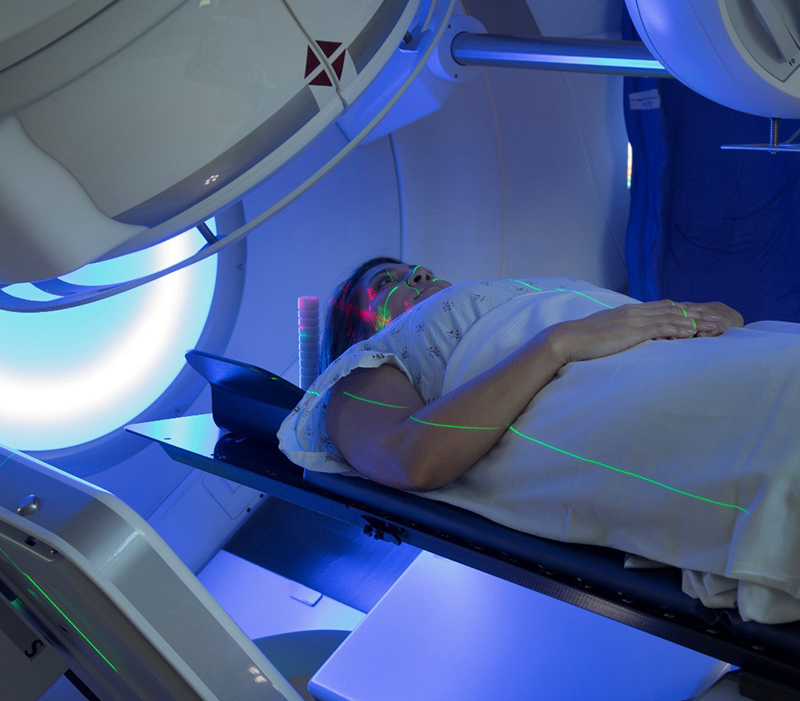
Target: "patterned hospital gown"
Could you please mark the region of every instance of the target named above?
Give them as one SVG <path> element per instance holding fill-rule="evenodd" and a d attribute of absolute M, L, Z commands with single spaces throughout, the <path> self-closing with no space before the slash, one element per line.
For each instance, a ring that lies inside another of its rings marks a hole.
<path fill-rule="evenodd" d="M 565 365 L 535 397 L 493 448 L 459 478 L 422 496 L 465 508 L 511 528 L 554 540 L 609 547 L 683 569 L 683 591 L 713 607 L 738 606 L 742 619 L 774 624 L 800 620 L 800 437 L 800 324 L 765 321 L 730 329 L 718 337 L 674 341 L 647 341 L 612 356 Z M 638 301 L 567 277 L 466 283 L 443 290 L 406 312 L 374 337 L 353 347 L 321 375 L 279 431 L 281 449 L 294 462 L 311 470 L 355 474 L 325 433 L 325 409 L 331 385 L 357 367 L 376 367 L 388 362 L 401 370 L 427 404 L 491 367 L 547 326 Z"/>
<path fill-rule="evenodd" d="M 373 368 L 385 364 L 392 364 L 404 373 L 426 404 L 441 397 L 448 361 L 467 331 L 485 314 L 505 303 L 520 296 L 529 296 L 532 304 L 558 296 L 569 296 L 585 303 L 569 312 L 567 317 L 554 319 L 553 323 L 571 318 L 576 318 L 608 308 L 639 301 L 573 278 L 545 278 L 492 280 L 459 284 L 443 290 L 407 311 L 369 339 L 353 346 L 334 362 L 313 384 L 304 398 L 284 422 L 279 432 L 280 448 L 294 462 L 310 470 L 339 473 L 359 474 L 345 461 L 328 436 L 325 427 L 325 416 L 330 389 L 337 381 L 357 368 Z"/>

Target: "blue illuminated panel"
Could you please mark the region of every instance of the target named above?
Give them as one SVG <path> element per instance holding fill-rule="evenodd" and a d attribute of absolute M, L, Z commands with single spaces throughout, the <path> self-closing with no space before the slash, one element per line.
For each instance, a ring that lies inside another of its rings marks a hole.
<path fill-rule="evenodd" d="M 199 263 L 122 294 L 84 306 L 33 315 L 0 311 L 0 385 L 4 402 L 0 407 L 0 442 L 23 451 L 49 450 L 69 447 L 96 439 L 127 423 L 154 402 L 164 392 L 184 366 L 184 352 L 196 345 L 208 316 L 215 287 L 217 262 L 214 256 Z M 196 252 L 205 243 L 198 231 L 194 229 L 151 248 L 112 260 L 89 265 L 61 279 L 78 284 L 93 285 L 119 282 L 160 270 Z M 4 292 L 29 299 L 51 297 L 30 284 L 6 287 Z"/>

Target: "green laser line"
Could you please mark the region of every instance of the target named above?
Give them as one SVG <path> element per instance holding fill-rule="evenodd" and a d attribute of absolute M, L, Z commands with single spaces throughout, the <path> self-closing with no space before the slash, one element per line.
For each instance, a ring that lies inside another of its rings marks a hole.
<path fill-rule="evenodd" d="M 501 427 L 464 426 L 451 425 L 429 422 L 413 416 L 408 416 L 412 420 L 430 426 L 459 429 L 470 430 L 506 430 Z"/>
<path fill-rule="evenodd" d="M 387 308 L 388 302 L 393 293 L 399 289 L 399 285 L 393 288 L 389 293 L 386 298 L 384 305 L 383 313 L 382 317 L 377 320 L 377 324 L 380 324 L 379 330 L 383 328 L 388 325 L 389 321 L 384 321 L 387 317 Z"/>
<path fill-rule="evenodd" d="M 516 282 L 523 285 L 540 292 L 545 291 L 541 288 L 539 288 L 524 282 L 524 281 L 519 280 L 515 279 L 508 279 L 511 281 Z"/>
<path fill-rule="evenodd" d="M 409 285 L 407 281 L 404 281 L 404 284 L 410 289 L 411 289 L 416 292 L 417 296 L 421 295 L 420 294 L 420 291 L 416 288 Z"/>
<path fill-rule="evenodd" d="M 603 306 L 612 309 L 617 307 L 603 303 L 596 299 L 586 294 L 576 290 L 563 290 L 568 292 L 572 292 L 586 298 Z"/>
<path fill-rule="evenodd" d="M 677 305 L 675 302 L 670 300 L 671 305 L 679 307 L 683 313 L 684 314 L 684 318 L 689 318 L 686 309 L 681 306 L 682 305 Z M 690 318 L 691 323 L 692 322 L 693 325 L 693 329 L 696 333 L 697 329 L 696 321 L 692 318 Z"/>
<path fill-rule="evenodd" d="M 307 394 L 311 394 L 317 396 L 319 396 L 319 392 L 308 390 L 306 392 Z"/>
<path fill-rule="evenodd" d="M 72 626 L 79 634 L 103 659 L 116 673 L 119 673 L 117 669 L 106 657 L 89 639 L 47 594 L 28 574 L 24 572 L 4 550 L 0 547 L 0 551 L 24 577 L 28 579 L 34 586 Z"/>
<path fill-rule="evenodd" d="M 510 430 L 521 437 L 555 451 L 585 462 L 597 465 L 657 485 L 674 492 L 713 504 L 740 510 L 749 516 L 750 512 L 742 507 L 717 501 L 687 492 L 646 477 L 590 459 L 581 456 L 545 443 L 520 432 L 511 425 Z M 505 430 L 501 427 L 465 426 L 436 423 L 423 420 L 413 416 L 408 416 L 411 420 L 429 426 L 467 430 Z M 356 396 L 348 392 L 342 391 L 347 396 L 368 403 L 390 408 L 407 409 L 412 407 L 387 404 Z"/>
<path fill-rule="evenodd" d="M 519 431 L 512 426 L 510 430 L 519 436 L 555 451 L 564 454 L 582 461 L 601 466 L 611 470 L 625 474 L 657 485 L 680 494 L 703 501 L 722 506 L 739 510 L 749 515 L 750 512 L 742 507 L 713 500 L 696 495 L 670 486 L 643 476 L 593 460 L 579 456 L 570 452 L 545 443 L 524 434 Z"/>
<path fill-rule="evenodd" d="M 0 463 L 0 466 L 1 468 L 4 463 L 11 457 L 12 453 L 8 453 L 10 454 Z"/>
<path fill-rule="evenodd" d="M 521 437 L 555 451 L 585 462 L 604 467 L 611 470 L 646 481 L 683 495 L 720 506 L 737 509 L 749 515 L 749 511 L 741 507 L 717 501 L 687 492 L 635 473 L 611 466 L 601 462 L 586 458 L 543 442 L 527 435 L 510 426 L 510 430 Z M 413 416 L 408 416 L 411 420 L 429 426 L 469 430 L 505 430 L 501 427 L 465 426 L 436 423 L 423 420 Z M 346 396 L 368 403 L 391 408 L 408 409 L 412 407 L 389 404 L 368 399 L 343 391 Z"/>
<path fill-rule="evenodd" d="M 347 395 L 347 396 L 360 401 L 372 404 L 386 407 L 390 408 L 405 409 L 409 409 L 413 407 L 405 406 L 395 405 L 376 401 L 356 396 L 346 391 L 343 391 L 343 394 Z"/>
<path fill-rule="evenodd" d="M 413 416 L 409 416 L 410 419 L 423 424 L 440 427 L 466 429 L 483 430 L 495 430 L 495 427 L 482 427 L 464 426 L 450 425 L 428 422 Z M 364 402 L 390 408 L 405 409 L 410 409 L 414 407 L 396 405 L 375 401 L 358 396 L 343 390 L 343 394 L 351 398 Z"/>
<path fill-rule="evenodd" d="M 617 307 L 603 303 L 596 299 L 586 294 L 576 290 L 567 290 L 563 288 L 558 288 L 563 291 L 572 292 L 586 298 L 602 306 L 613 309 Z M 545 291 L 541 288 L 539 288 L 524 282 L 524 281 L 516 279 L 509 279 L 509 280 L 526 286 L 537 291 L 541 292 Z"/>
<path fill-rule="evenodd" d="M 683 312 L 684 318 L 687 318 L 688 316 L 686 309 L 679 305 L 671 301 L 671 304 L 674 306 L 678 306 L 681 311 Z"/>

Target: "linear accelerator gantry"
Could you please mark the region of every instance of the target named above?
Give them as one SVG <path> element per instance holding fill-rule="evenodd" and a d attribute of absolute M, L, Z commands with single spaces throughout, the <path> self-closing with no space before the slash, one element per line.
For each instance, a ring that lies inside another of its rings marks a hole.
<path fill-rule="evenodd" d="M 478 19 L 453 12 L 456 0 L 359 0 L 320 2 L 316 0 L 232 0 L 222 3 L 200 0 L 54 0 L 48 3 L 17 3 L 5 11 L 0 34 L 0 246 L 0 308 L 24 312 L 53 310 L 83 304 L 122 292 L 212 255 L 246 235 L 315 183 L 380 124 L 385 129 L 397 128 L 423 115 L 396 116 L 398 99 L 424 69 L 444 83 L 463 80 L 482 66 L 506 66 L 676 77 L 697 92 L 731 108 L 771 118 L 770 141 L 746 148 L 775 151 L 797 148 L 779 143 L 777 118 L 800 118 L 800 6 L 792 0 L 722 0 L 716 3 L 664 0 L 625 0 L 644 43 L 551 37 L 500 37 L 487 35 Z M 273 203 L 260 215 L 223 237 L 207 236 L 207 245 L 188 259 L 149 276 L 104 287 L 65 285 L 57 278 L 87 264 L 147 248 L 203 223 L 254 187 L 268 183 Z M 59 299 L 34 302 L 15 298 L 1 288 L 29 281 Z"/>

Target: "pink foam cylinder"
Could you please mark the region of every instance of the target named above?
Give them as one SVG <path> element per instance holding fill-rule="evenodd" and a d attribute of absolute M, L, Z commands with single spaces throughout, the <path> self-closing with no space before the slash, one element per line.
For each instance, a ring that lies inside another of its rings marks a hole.
<path fill-rule="evenodd" d="M 318 315 L 319 305 L 319 298 L 315 296 L 302 296 L 298 298 L 298 311 L 308 311 Z"/>
<path fill-rule="evenodd" d="M 299 366 L 298 371 L 300 388 L 305 390 L 310 386 L 315 378 L 319 360 L 319 298 L 315 296 L 300 296 L 298 300 L 298 354 Z"/>

